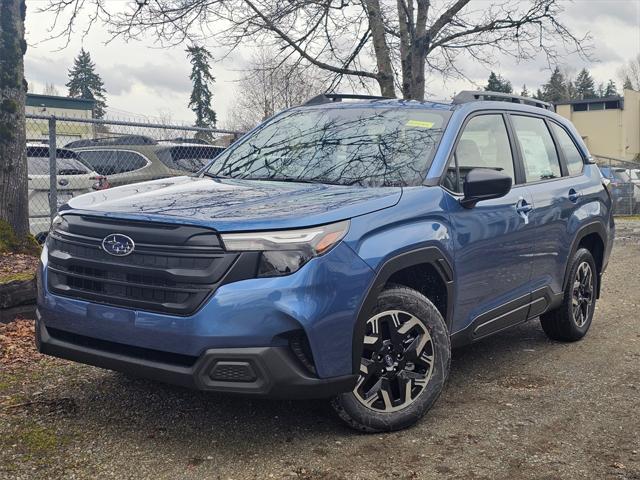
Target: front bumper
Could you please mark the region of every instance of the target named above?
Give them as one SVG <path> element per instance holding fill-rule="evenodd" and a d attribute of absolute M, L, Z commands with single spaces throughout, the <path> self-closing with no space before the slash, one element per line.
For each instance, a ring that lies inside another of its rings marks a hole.
<path fill-rule="evenodd" d="M 216 348 L 205 350 L 191 365 L 188 356 L 169 356 L 175 363 L 154 358 L 154 351 L 132 348 L 113 342 L 107 342 L 54 329 L 47 329 L 38 312 L 36 323 L 36 342 L 40 353 L 112 370 L 119 371 L 163 382 L 200 390 L 253 395 L 264 397 L 289 398 L 317 398 L 328 397 L 353 389 L 358 375 L 348 375 L 323 379 L 312 376 L 304 370 L 287 347 Z"/>
<path fill-rule="evenodd" d="M 303 377 L 329 382 L 353 374 L 352 345 L 354 326 L 362 299 L 373 277 L 373 271 L 346 244 L 342 243 L 325 255 L 312 260 L 299 271 L 289 276 L 251 279 L 233 282 L 219 287 L 200 309 L 190 316 L 178 316 L 101 304 L 55 294 L 47 289 L 47 247 L 43 249 L 39 274 L 39 294 L 38 298 L 39 322 L 51 334 L 43 340 L 43 352 L 101 366 L 104 362 L 95 358 L 103 352 L 101 345 L 121 346 L 128 351 L 154 352 L 175 358 L 188 357 L 193 360 L 186 368 L 183 364 L 177 370 L 163 361 L 149 369 L 140 361 L 129 362 L 144 375 L 157 378 L 153 372 L 159 368 L 163 380 L 202 388 L 221 390 L 220 385 L 208 384 L 201 376 L 194 380 L 185 377 L 193 377 L 197 360 L 218 352 L 240 352 L 246 349 L 268 352 L 286 352 L 287 358 L 292 351 L 292 338 L 306 338 L 309 347 L 302 352 L 313 368 L 303 361 Z M 86 340 L 95 342 L 92 351 L 85 354 L 75 348 L 67 355 L 68 348 L 60 349 L 55 332 L 77 336 L 83 346 Z M 257 393 L 265 394 L 283 379 L 272 368 L 264 385 L 254 385 L 250 387 Z M 129 371 L 113 353 L 123 349 L 104 350 L 106 368 Z M 254 364 L 260 364 L 266 354 L 274 365 L 281 361 L 269 353 L 251 354 Z M 293 381 L 293 387 L 306 384 L 304 379 Z M 293 348 L 294 360 L 299 361 L 300 351 Z M 228 391 L 235 391 L 238 386 L 231 385 Z M 291 371 L 290 367 L 282 367 L 283 371 Z M 91 360 L 82 360 L 88 354 Z"/>

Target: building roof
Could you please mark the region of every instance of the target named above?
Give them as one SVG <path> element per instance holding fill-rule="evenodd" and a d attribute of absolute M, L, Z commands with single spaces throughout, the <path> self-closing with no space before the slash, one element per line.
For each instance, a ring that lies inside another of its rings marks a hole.
<path fill-rule="evenodd" d="M 613 101 L 623 101 L 624 97 L 620 96 L 610 96 L 606 97 L 602 97 L 583 99 L 570 100 L 558 102 L 557 101 L 556 105 L 565 105 L 584 104 L 599 103 Z"/>
<path fill-rule="evenodd" d="M 67 109 L 78 110 L 92 110 L 95 104 L 95 100 L 74 98 L 59 96 L 28 93 L 26 95 L 26 105 L 34 107 L 43 107 Z"/>

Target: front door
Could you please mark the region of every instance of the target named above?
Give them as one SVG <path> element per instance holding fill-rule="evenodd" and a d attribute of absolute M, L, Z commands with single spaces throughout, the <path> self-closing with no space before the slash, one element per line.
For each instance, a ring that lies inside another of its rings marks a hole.
<path fill-rule="evenodd" d="M 530 286 L 532 266 L 531 245 L 535 238 L 529 216 L 532 206 L 532 200 L 528 187 L 516 184 L 509 193 L 502 198 L 479 202 L 474 208 L 467 209 L 461 206 L 459 201 L 465 176 L 473 168 L 492 168 L 511 176 L 515 185 L 516 179 L 513 146 L 508 134 L 504 116 L 500 112 L 474 116 L 468 120 L 460 136 L 443 185 L 451 194 L 448 199 L 455 252 L 454 257 L 456 281 L 452 334 L 468 328 L 472 338 L 480 338 L 522 321 L 526 321 L 531 290 Z"/>

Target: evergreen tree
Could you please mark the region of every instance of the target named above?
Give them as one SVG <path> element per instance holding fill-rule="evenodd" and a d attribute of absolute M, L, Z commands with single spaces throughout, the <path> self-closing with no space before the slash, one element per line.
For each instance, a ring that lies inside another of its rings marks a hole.
<path fill-rule="evenodd" d="M 100 76 L 95 70 L 95 64 L 91 59 L 90 54 L 82 48 L 79 54 L 74 60 L 73 68 L 68 71 L 69 81 L 66 85 L 69 89 L 69 97 L 87 99 L 96 101 L 93 112 L 93 118 L 103 118 L 106 112 L 106 101 L 105 97 L 106 91 L 102 80 Z"/>
<path fill-rule="evenodd" d="M 211 75 L 209 62 L 212 58 L 211 54 L 205 47 L 199 46 L 189 46 L 186 51 L 192 67 L 190 78 L 193 85 L 192 92 L 190 97 L 189 106 L 196 116 L 195 127 L 211 128 L 215 127 L 216 121 L 216 114 L 211 105 L 213 95 L 210 89 L 210 85 L 214 83 L 216 79 Z"/>
<path fill-rule="evenodd" d="M 589 72 L 584 67 L 579 73 L 576 79 L 575 84 L 576 94 L 578 99 L 584 99 L 593 98 L 597 96 L 595 90 L 595 84 L 593 79 Z"/>
<path fill-rule="evenodd" d="M 605 87 L 603 83 L 599 83 L 596 93 L 596 97 L 604 97 L 605 95 Z"/>
<path fill-rule="evenodd" d="M 577 89 L 576 83 L 570 80 L 569 78 L 565 77 L 566 93 L 566 98 L 572 100 L 581 99 Z"/>
<path fill-rule="evenodd" d="M 629 76 L 628 75 L 624 77 L 623 90 L 628 90 L 626 89 L 633 90 L 633 85 L 631 80 Z"/>
<path fill-rule="evenodd" d="M 489 91 L 507 93 L 512 93 L 513 89 L 510 81 L 503 79 L 502 75 L 497 75 L 492 71 L 489 76 L 487 86 L 485 87 L 485 91 Z"/>
<path fill-rule="evenodd" d="M 534 99 L 543 100 L 545 100 L 545 96 L 543 92 L 540 88 L 538 88 L 533 96 Z"/>
<path fill-rule="evenodd" d="M 520 95 L 524 97 L 530 97 L 531 95 L 526 86 L 526 84 L 524 84 L 521 91 Z"/>
<path fill-rule="evenodd" d="M 542 93 L 542 100 L 553 103 L 557 103 L 568 99 L 567 86 L 564 76 L 557 66 L 552 73 L 548 82 L 543 85 L 541 95 Z"/>
<path fill-rule="evenodd" d="M 604 95 L 605 97 L 614 96 L 619 96 L 615 82 L 611 79 L 610 79 L 605 88 Z"/>

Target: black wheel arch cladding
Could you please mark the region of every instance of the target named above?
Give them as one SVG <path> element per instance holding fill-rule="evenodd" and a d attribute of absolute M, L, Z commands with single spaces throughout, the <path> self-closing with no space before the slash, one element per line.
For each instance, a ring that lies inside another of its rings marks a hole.
<path fill-rule="evenodd" d="M 445 286 L 446 292 L 446 315 L 442 315 L 448 328 L 452 319 L 454 286 L 453 271 L 450 261 L 441 249 L 435 246 L 428 246 L 399 254 L 387 259 L 380 268 L 370 285 L 363 301 L 360 306 L 354 329 L 352 343 L 353 361 L 353 374 L 359 371 L 362 347 L 366 323 L 377 302 L 379 296 L 393 275 L 405 269 L 426 263 L 431 266 Z"/>

